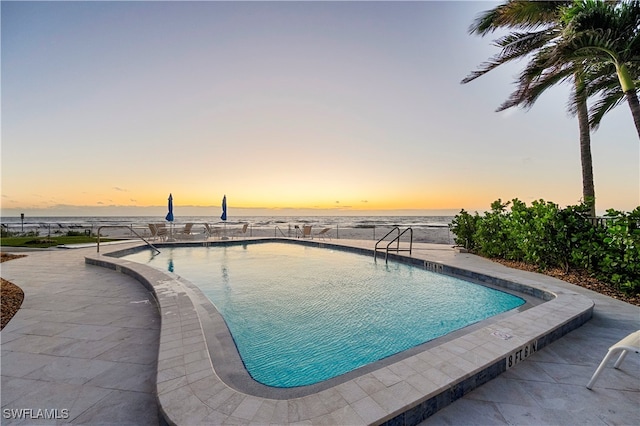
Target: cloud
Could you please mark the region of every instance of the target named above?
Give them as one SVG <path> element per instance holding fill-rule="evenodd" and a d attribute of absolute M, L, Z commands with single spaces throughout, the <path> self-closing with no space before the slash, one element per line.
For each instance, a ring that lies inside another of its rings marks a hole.
<path fill-rule="evenodd" d="M 125 189 L 118 187 L 113 187 L 114 190 L 122 192 L 129 192 L 127 191 L 129 190 Z"/>
<path fill-rule="evenodd" d="M 100 201 L 98 201 L 97 204 L 100 205 L 104 205 L 104 203 Z"/>
<path fill-rule="evenodd" d="M 368 200 L 361 200 L 362 203 L 368 203 Z"/>

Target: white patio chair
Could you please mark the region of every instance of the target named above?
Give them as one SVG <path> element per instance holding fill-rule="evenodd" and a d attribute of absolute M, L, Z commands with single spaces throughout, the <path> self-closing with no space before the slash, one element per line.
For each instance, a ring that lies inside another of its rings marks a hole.
<path fill-rule="evenodd" d="M 640 352 L 640 329 L 624 338 L 609 348 L 608 352 L 596 370 L 586 387 L 591 390 L 601 373 L 610 358 L 621 352 L 619 357 L 615 363 L 614 368 L 618 369 L 620 365 L 629 351 Z"/>
<path fill-rule="evenodd" d="M 235 230 L 233 234 L 233 236 L 241 237 L 245 237 L 247 233 L 248 227 L 248 223 L 246 223 L 240 228 Z"/>
<path fill-rule="evenodd" d="M 328 234 L 331 229 L 332 228 L 324 228 L 316 234 L 316 237 L 321 238 L 324 240 L 326 236 L 327 238 L 328 236 Z"/>
<path fill-rule="evenodd" d="M 209 238 L 214 237 L 221 238 L 221 230 L 212 226 L 207 223 L 204 224 L 205 228 L 205 240 Z"/>

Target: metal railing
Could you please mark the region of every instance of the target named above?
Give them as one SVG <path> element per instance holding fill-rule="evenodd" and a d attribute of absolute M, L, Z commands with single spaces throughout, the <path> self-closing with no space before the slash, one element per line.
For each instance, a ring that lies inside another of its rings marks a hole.
<path fill-rule="evenodd" d="M 387 233 L 387 234 L 377 241 L 374 247 L 374 260 L 377 260 L 378 246 L 383 241 L 391 234 L 396 230 L 398 234 L 393 240 L 389 241 L 385 248 L 385 262 L 388 263 L 388 256 L 390 249 L 397 252 L 404 251 L 408 251 L 410 256 L 412 252 L 413 230 L 410 226 L 401 232 L 399 227 L 395 226 L 392 230 Z M 409 249 L 400 249 L 400 239 L 406 232 L 410 232 Z M 395 241 L 396 243 L 396 248 L 394 249 L 390 248 Z"/>
<path fill-rule="evenodd" d="M 287 237 L 279 226 L 276 225 L 274 231 L 274 237 L 277 237 L 277 233 L 280 232 L 281 235 L 286 238 Z M 290 230 L 289 231 L 290 233 Z"/>
<path fill-rule="evenodd" d="M 151 248 L 155 251 L 155 256 L 161 252 L 155 246 L 148 241 L 142 236 L 136 232 L 133 226 L 121 225 L 103 225 L 98 227 L 97 234 L 97 252 L 100 253 L 100 233 L 101 229 L 106 228 L 124 228 L 128 229 L 140 239 L 143 241 Z"/>

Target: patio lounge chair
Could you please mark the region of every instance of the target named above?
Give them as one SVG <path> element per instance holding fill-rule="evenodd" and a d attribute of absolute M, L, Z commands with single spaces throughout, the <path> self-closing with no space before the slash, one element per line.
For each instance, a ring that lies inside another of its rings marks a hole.
<path fill-rule="evenodd" d="M 165 223 L 158 223 L 157 225 L 156 223 L 157 234 L 161 241 L 164 241 L 168 239 L 169 235 L 169 230 L 166 225 Z"/>
<path fill-rule="evenodd" d="M 325 228 L 316 234 L 316 237 L 320 238 L 325 239 L 325 236 L 329 237 L 328 236 L 328 232 L 332 229 L 330 228 Z"/>
<path fill-rule="evenodd" d="M 295 226 L 296 230 L 296 235 L 299 239 L 300 237 L 305 238 L 312 238 L 311 229 L 312 231 L 312 226 L 310 225 L 305 225 L 301 228 L 297 225 Z"/>
<path fill-rule="evenodd" d="M 156 224 L 149 223 L 151 224 L 148 224 L 151 234 L 151 239 L 155 241 L 156 239 L 160 239 L 162 241 L 166 240 L 168 233 L 166 226 L 162 223 Z"/>
<path fill-rule="evenodd" d="M 158 237 L 157 232 L 157 228 L 155 224 L 149 223 L 148 225 L 150 232 L 150 239 L 154 240 L 155 241 Z"/>
<path fill-rule="evenodd" d="M 220 233 L 220 229 L 214 227 L 209 225 L 210 224 L 206 223 L 204 224 L 205 228 L 205 239 L 215 236 L 219 238 L 220 238 L 221 234 Z"/>
<path fill-rule="evenodd" d="M 178 231 L 174 234 L 174 237 L 180 239 L 189 239 L 193 238 L 193 235 L 191 231 L 193 226 L 193 223 L 186 223 L 183 229 Z"/>
<path fill-rule="evenodd" d="M 614 365 L 614 368 L 618 369 L 625 357 L 628 351 L 640 352 L 640 329 L 624 338 L 609 348 L 608 352 L 596 370 L 586 387 L 591 390 L 609 359 L 620 352 L 620 355 Z"/>
<path fill-rule="evenodd" d="M 241 229 L 236 230 L 234 234 L 238 236 L 245 236 L 247 232 L 248 228 L 248 223 L 244 223 Z"/>

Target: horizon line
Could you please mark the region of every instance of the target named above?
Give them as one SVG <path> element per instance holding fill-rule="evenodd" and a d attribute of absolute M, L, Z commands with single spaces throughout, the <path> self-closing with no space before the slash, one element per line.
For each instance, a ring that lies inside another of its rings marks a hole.
<path fill-rule="evenodd" d="M 396 216 L 400 215 L 411 216 L 454 216 L 460 212 L 461 208 L 441 209 L 339 209 L 315 208 L 270 208 L 236 207 L 232 209 L 228 209 L 229 215 L 241 217 L 246 216 Z M 27 217 L 77 217 L 96 216 L 109 217 L 128 216 L 132 217 L 165 216 L 167 206 L 131 207 L 113 206 L 115 207 L 70 207 L 60 208 L 0 209 L 0 218 L 19 217 L 23 214 Z M 207 207 L 197 206 L 182 206 L 178 209 L 174 207 L 174 213 L 175 217 L 202 216 L 219 216 L 222 208 L 218 206 Z"/>

